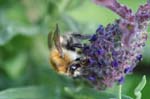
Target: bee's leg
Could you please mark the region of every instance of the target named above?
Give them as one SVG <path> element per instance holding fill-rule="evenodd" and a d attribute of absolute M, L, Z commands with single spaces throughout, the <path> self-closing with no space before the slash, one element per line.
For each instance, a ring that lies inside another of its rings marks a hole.
<path fill-rule="evenodd" d="M 83 44 L 77 43 L 75 43 L 71 45 L 72 47 L 77 48 L 83 48 Z"/>
<path fill-rule="evenodd" d="M 56 28 L 54 32 L 54 36 L 53 37 L 54 43 L 57 49 L 60 54 L 60 55 L 63 59 L 64 55 L 63 50 L 62 51 L 62 46 L 60 40 L 60 31 L 58 25 L 59 24 L 56 24 Z"/>
<path fill-rule="evenodd" d="M 91 35 L 87 34 L 82 34 L 73 32 L 72 34 L 71 32 L 72 38 L 71 37 L 69 41 L 70 47 L 75 48 L 83 48 L 83 44 L 80 42 L 83 40 L 90 39 L 91 37 Z"/>
<path fill-rule="evenodd" d="M 71 36 L 77 40 L 79 41 L 77 42 L 73 42 L 73 39 L 71 45 L 70 43 L 71 47 L 78 48 L 83 48 L 83 44 L 80 42 L 83 40 L 90 39 L 92 35 L 88 34 L 85 34 L 75 33 L 70 34 L 73 35 Z M 71 40 L 70 39 L 70 41 L 71 41 Z"/>
<path fill-rule="evenodd" d="M 72 33 L 71 35 L 76 38 L 79 39 L 83 40 L 84 39 L 90 39 L 91 37 L 91 35 L 89 34 L 84 34 L 76 33 Z"/>
<path fill-rule="evenodd" d="M 82 34 L 73 32 L 69 34 L 71 35 L 70 38 L 67 39 L 66 48 L 71 50 L 75 51 L 77 47 L 78 48 L 81 49 L 83 47 L 82 40 L 85 40 L 91 38 L 91 35 Z"/>
<path fill-rule="evenodd" d="M 81 49 L 83 48 L 83 44 L 77 43 L 75 43 L 71 45 L 76 51 L 79 55 L 82 54 L 82 50 Z"/>

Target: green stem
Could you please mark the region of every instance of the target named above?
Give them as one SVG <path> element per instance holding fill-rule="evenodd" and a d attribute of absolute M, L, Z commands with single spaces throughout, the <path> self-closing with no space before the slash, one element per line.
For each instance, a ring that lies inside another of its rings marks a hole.
<path fill-rule="evenodd" d="M 120 83 L 118 91 L 118 99 L 122 99 L 122 94 L 121 96 L 122 92 L 122 85 Z"/>

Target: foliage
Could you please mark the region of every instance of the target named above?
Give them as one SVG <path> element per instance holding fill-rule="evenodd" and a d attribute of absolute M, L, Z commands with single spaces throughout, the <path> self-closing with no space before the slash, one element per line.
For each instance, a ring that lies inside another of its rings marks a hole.
<path fill-rule="evenodd" d="M 134 91 L 135 95 L 136 95 L 136 99 L 141 99 L 142 97 L 142 93 L 141 92 L 145 86 L 146 84 L 146 79 L 145 75 L 144 75 L 141 81 Z"/>
<path fill-rule="evenodd" d="M 87 88 L 81 89 L 83 88 L 79 89 L 81 88 L 76 89 L 71 89 L 65 88 L 64 90 L 59 88 L 60 89 L 56 88 L 55 87 L 55 91 L 51 85 L 51 87 L 47 86 L 43 87 L 34 87 L 36 86 L 32 87 L 20 88 L 9 89 L 1 92 L 0 95 L 0 99 L 44 99 L 42 98 L 47 99 L 61 99 L 59 98 L 64 99 L 113 99 L 111 98 L 116 99 L 114 95 L 102 92 L 100 93 Z M 125 96 L 124 95 L 122 99 L 132 99 L 129 97 Z M 90 90 L 91 92 L 87 91 Z M 71 91 L 73 90 L 73 92 Z"/>

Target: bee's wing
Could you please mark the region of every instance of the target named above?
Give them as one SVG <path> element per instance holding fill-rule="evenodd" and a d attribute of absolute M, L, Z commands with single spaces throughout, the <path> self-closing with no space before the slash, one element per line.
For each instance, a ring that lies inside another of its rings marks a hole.
<path fill-rule="evenodd" d="M 62 57 L 64 57 L 64 52 L 63 54 L 62 46 L 60 40 L 60 31 L 57 23 L 56 26 L 56 30 L 55 30 L 53 38 L 54 42 L 55 45 L 57 49 L 61 56 Z"/>

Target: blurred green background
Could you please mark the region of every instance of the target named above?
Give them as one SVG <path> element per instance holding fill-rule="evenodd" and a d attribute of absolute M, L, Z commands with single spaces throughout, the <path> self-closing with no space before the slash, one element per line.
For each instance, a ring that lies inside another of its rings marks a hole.
<path fill-rule="evenodd" d="M 62 33 L 66 31 L 72 31 L 84 33 L 94 33 L 96 29 L 99 24 L 107 25 L 108 23 L 112 23 L 115 19 L 119 18 L 117 15 L 105 8 L 97 6 L 90 1 L 92 0 L 0 0 L 0 92 L 0 99 L 100 99 L 101 94 L 91 88 L 88 84 L 84 84 L 84 81 L 76 80 L 66 77 L 59 75 L 53 71 L 50 67 L 48 59 L 49 57 L 49 51 L 47 45 L 47 36 L 49 31 L 53 31 L 56 23 L 58 23 L 61 29 Z M 150 85 L 150 60 L 150 52 L 149 39 L 144 50 L 144 58 L 142 62 L 138 65 L 134 71 L 133 75 L 129 75 L 126 80 L 125 84 L 123 86 L 123 94 L 125 94 L 134 97 L 133 91 L 144 74 L 147 76 L 147 84 L 143 91 L 143 99 L 149 99 Z M 131 7 L 135 13 L 139 5 L 146 3 L 146 0 L 117 0 L 120 2 Z M 111 93 L 116 94 L 116 86 L 105 91 Z"/>

